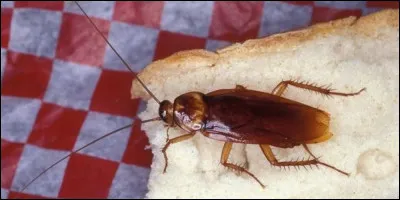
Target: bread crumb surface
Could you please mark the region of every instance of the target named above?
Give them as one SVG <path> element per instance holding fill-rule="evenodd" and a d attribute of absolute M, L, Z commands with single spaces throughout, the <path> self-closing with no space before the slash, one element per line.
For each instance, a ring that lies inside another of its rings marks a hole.
<path fill-rule="evenodd" d="M 322 156 L 320 160 L 350 173 L 350 178 L 323 166 L 297 170 L 292 167 L 285 170 L 270 165 L 258 145 L 234 144 L 229 158 L 230 162 L 248 165 L 248 169 L 267 186 L 263 190 L 254 179 L 244 173 L 240 175 L 225 168 L 220 164 L 220 159 L 223 143 L 209 139 L 199 133 L 191 139 L 171 145 L 167 150 L 168 162 L 167 172 L 163 175 L 164 159 L 161 149 L 165 144 L 166 130 L 162 122 L 150 122 L 141 126 L 148 136 L 154 156 L 148 185 L 149 191 L 146 198 L 399 198 L 399 45 L 398 25 L 395 29 L 379 28 L 373 37 L 356 34 L 352 29 L 346 29 L 334 34 L 329 34 L 306 41 L 291 48 L 274 52 L 263 53 L 245 57 L 213 58 L 201 64 L 215 63 L 213 67 L 189 69 L 152 83 L 152 88 L 158 88 L 155 93 L 158 98 L 172 100 L 177 96 L 183 93 L 196 90 L 204 93 L 223 88 L 234 88 L 237 83 L 250 89 L 270 92 L 283 79 L 298 79 L 322 85 L 331 85 L 336 91 L 347 92 L 355 92 L 366 86 L 366 91 L 357 96 L 349 97 L 334 96 L 331 98 L 290 86 L 283 96 L 325 110 L 331 114 L 331 130 L 333 137 L 326 142 L 308 145 L 315 156 Z M 280 162 L 309 156 L 303 148 L 284 149 L 271 147 Z M 142 119 L 155 118 L 158 114 L 158 104 L 151 100 L 144 111 L 138 116 Z M 170 139 L 184 134 L 180 129 L 169 129 Z"/>

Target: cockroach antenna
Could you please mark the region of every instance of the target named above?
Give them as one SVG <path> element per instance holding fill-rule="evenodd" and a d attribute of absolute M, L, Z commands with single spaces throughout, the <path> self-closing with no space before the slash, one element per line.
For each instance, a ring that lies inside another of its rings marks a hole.
<path fill-rule="evenodd" d="M 34 178 L 27 184 L 22 188 L 20 192 L 22 192 L 36 180 L 45 173 L 53 167 L 64 160 L 69 157 L 74 153 L 76 153 L 89 146 L 111 135 L 124 129 L 131 127 L 134 124 L 130 123 L 132 124 L 127 125 L 115 130 L 108 133 L 92 141 L 80 148 L 72 152 L 60 159 L 56 162 L 47 168 L 42 172 Z M 142 124 L 145 123 L 153 121 L 157 121 L 162 120 L 158 117 L 155 118 L 141 121 Z"/>
<path fill-rule="evenodd" d="M 107 137 L 124 129 L 131 127 L 134 124 L 130 124 L 110 132 L 92 141 L 80 148 L 72 152 L 60 159 L 56 162 L 47 168 L 45 170 L 35 177 L 27 184 L 19 191 L 22 192 L 34 182 L 41 176 L 53 167 L 64 160 L 69 157 L 74 153 L 76 153 L 89 146 Z M 98 28 L 79 4 L 79 3 L 75 1 L 75 2 L 80 9 L 85 15 L 89 21 L 94 27 L 96 30 L 102 37 L 116 54 L 127 68 L 130 71 L 134 74 L 136 78 L 143 87 L 152 97 L 159 105 L 161 103 L 160 102 L 155 96 L 145 85 L 141 80 L 133 71 L 126 62 L 114 48 L 107 39 L 101 32 Z M 155 121 L 158 121 L 163 120 L 159 117 L 153 118 L 154 119 L 143 120 L 143 121 L 138 118 L 139 117 L 133 117 L 141 121 L 142 125 L 144 123 Z"/>
<path fill-rule="evenodd" d="M 136 78 L 143 87 L 152 97 L 159 105 L 160 103 L 160 102 L 155 96 L 146 86 L 142 81 L 133 71 L 129 66 L 128 64 L 120 55 L 114 48 L 110 43 L 106 37 L 105 37 L 94 23 L 83 9 L 79 4 L 77 1 L 74 1 L 87 18 L 92 25 L 93 25 L 96 30 L 102 37 L 110 47 L 123 63 L 129 71 L 130 71 L 134 74 Z"/>

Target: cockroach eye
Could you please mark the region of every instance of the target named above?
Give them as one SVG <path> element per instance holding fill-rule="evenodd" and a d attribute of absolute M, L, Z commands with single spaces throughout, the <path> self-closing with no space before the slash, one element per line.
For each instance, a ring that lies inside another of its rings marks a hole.
<path fill-rule="evenodd" d="M 163 118 L 167 117 L 166 116 L 167 111 L 166 113 L 165 109 L 163 112 L 162 110 L 161 117 Z"/>
<path fill-rule="evenodd" d="M 166 100 L 165 100 L 160 103 L 159 111 L 159 115 L 161 119 L 165 122 L 169 124 L 172 123 L 172 103 L 170 101 Z"/>

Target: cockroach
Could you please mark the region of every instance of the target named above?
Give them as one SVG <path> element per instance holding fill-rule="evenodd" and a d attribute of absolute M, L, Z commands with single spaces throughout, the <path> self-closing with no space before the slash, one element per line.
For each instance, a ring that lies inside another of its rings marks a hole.
<path fill-rule="evenodd" d="M 330 87 L 320 87 L 314 84 L 290 80 L 281 81 L 270 93 L 248 89 L 241 85 L 228 89 L 221 89 L 207 93 L 195 91 L 185 93 L 175 98 L 173 102 L 167 100 L 159 101 L 154 94 L 150 91 L 139 77 L 135 75 L 127 63 L 117 52 L 77 2 L 75 2 L 96 30 L 103 38 L 127 68 L 134 74 L 136 79 L 152 98 L 159 104 L 158 117 L 141 122 L 145 123 L 155 121 L 163 121 L 167 127 L 178 128 L 187 133 L 170 140 L 167 132 L 167 139 L 162 151 L 165 161 L 163 173 L 166 172 L 168 164 L 167 149 L 173 144 L 185 141 L 193 137 L 198 132 L 211 139 L 224 142 L 220 159 L 222 165 L 233 170 L 245 173 L 250 176 L 264 188 L 264 184 L 252 173 L 238 165 L 227 162 L 233 143 L 258 145 L 265 157 L 273 166 L 284 167 L 295 167 L 317 165 L 323 165 L 349 177 L 350 174 L 326 163 L 320 161 L 309 149 L 307 145 L 324 142 L 330 139 L 333 135 L 330 131 L 330 113 L 281 96 L 289 85 L 297 88 L 311 91 L 328 96 L 342 96 L 346 97 L 358 95 L 367 89 L 365 88 L 353 93 L 335 92 Z M 301 145 L 312 158 L 299 161 L 278 161 L 272 151 L 270 146 L 281 148 L 292 148 Z M 71 155 L 96 142 L 106 137 L 130 126 L 128 125 L 105 135 L 91 142 L 61 159 L 46 169 L 25 186 L 22 191 L 48 170 Z"/>

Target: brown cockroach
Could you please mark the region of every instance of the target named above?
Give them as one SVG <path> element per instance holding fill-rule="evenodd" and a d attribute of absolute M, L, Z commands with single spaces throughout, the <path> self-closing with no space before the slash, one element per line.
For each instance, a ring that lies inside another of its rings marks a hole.
<path fill-rule="evenodd" d="M 312 84 L 290 80 L 282 81 L 269 93 L 247 89 L 240 85 L 230 89 L 222 89 L 204 94 L 196 91 L 186 93 L 179 96 L 172 102 L 168 100 L 159 101 L 140 79 L 135 75 L 136 79 L 152 98 L 159 104 L 158 117 L 142 121 L 142 123 L 153 121 L 163 121 L 167 127 L 177 127 L 186 132 L 186 134 L 170 139 L 167 137 L 166 145 L 162 149 L 165 161 L 163 173 L 165 173 L 168 165 L 167 150 L 170 145 L 190 139 L 198 132 L 211 139 L 224 142 L 220 159 L 222 165 L 233 170 L 246 173 L 253 178 L 264 188 L 264 184 L 254 175 L 243 167 L 227 162 L 233 143 L 258 145 L 266 158 L 272 165 L 282 167 L 293 167 L 317 165 L 319 164 L 330 168 L 342 174 L 349 176 L 350 174 L 333 166 L 320 161 L 317 157 L 312 154 L 307 145 L 328 141 L 333 135 L 329 130 L 330 117 L 329 113 L 293 100 L 281 97 L 289 85 L 299 88 L 319 93 L 328 96 L 334 95 L 341 96 L 354 96 L 360 94 L 365 88 L 353 93 L 334 92 L 329 88 L 320 87 Z M 300 145 L 310 154 L 311 159 L 299 161 L 278 161 L 272 151 L 271 146 L 282 148 L 292 148 Z M 105 135 L 91 142 L 61 159 L 45 170 L 24 187 L 22 191 L 49 169 L 74 153 L 110 135 L 130 126 L 128 125 Z M 134 74 L 131 69 L 87 15 L 77 2 L 75 2 L 90 22 L 128 69 Z"/>

